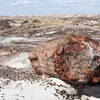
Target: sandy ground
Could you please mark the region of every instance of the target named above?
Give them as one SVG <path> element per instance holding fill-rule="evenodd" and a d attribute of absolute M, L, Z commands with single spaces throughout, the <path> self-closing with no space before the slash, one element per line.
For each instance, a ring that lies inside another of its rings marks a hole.
<path fill-rule="evenodd" d="M 68 99 L 69 100 L 69 98 L 72 99 L 73 99 L 76 93 L 75 89 L 71 87 L 72 86 L 66 84 L 60 80 L 56 79 L 53 78 L 49 79 L 42 78 L 42 80 L 40 79 L 39 81 L 39 79 L 35 81 L 22 80 L 18 81 L 12 81 L 5 86 L 6 85 L 3 85 L 0 93 L 0 99 L 5 100 L 12 100 L 10 99 L 15 100 L 66 100 L 67 98 L 66 94 L 67 95 L 69 95 L 69 96 Z M 1 84 L 7 83 L 5 82 L 9 80 L 6 79 L 1 79 L 2 83 L 0 83 Z M 67 90 L 65 89 L 66 87 L 67 89 Z M 68 94 L 72 94 L 70 95 Z"/>

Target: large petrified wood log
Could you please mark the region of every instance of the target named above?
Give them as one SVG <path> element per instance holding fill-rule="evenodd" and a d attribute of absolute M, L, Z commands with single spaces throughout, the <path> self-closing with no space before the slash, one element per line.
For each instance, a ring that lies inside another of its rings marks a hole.
<path fill-rule="evenodd" d="M 29 58 L 32 64 L 33 69 L 35 70 L 37 74 L 47 74 L 51 76 L 60 78 L 60 79 L 74 83 L 84 83 L 91 82 L 95 83 L 100 81 L 100 43 L 88 37 L 79 35 L 67 35 L 62 37 L 54 39 L 43 44 L 37 47 L 30 53 Z"/>

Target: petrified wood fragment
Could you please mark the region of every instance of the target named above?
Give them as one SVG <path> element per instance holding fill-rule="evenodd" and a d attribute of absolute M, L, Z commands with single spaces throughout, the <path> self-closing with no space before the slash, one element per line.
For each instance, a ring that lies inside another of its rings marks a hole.
<path fill-rule="evenodd" d="M 43 74 L 47 74 L 51 76 L 60 78 L 60 79 L 74 83 L 84 83 L 91 82 L 95 83 L 100 81 L 100 43 L 88 37 L 79 35 L 69 35 L 54 39 L 43 44 L 37 47 L 30 53 L 29 58 L 32 64 L 33 69 L 37 72 L 36 73 L 41 75 Z"/>

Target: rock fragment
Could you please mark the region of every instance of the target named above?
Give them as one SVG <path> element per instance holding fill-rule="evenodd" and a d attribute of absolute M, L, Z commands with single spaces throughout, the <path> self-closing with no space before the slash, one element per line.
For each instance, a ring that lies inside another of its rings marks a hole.
<path fill-rule="evenodd" d="M 33 69 L 35 70 L 37 74 L 47 74 L 51 76 L 60 78 L 60 79 L 74 83 L 84 83 L 91 82 L 96 83 L 100 81 L 100 43 L 86 36 L 82 35 L 68 35 L 66 36 L 62 36 L 62 37 L 51 40 L 37 47 L 30 53 L 29 58 L 32 64 Z"/>

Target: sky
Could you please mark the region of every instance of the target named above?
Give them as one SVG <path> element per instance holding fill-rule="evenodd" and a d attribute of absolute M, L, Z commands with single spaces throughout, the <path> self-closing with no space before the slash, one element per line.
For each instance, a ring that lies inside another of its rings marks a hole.
<path fill-rule="evenodd" d="M 7 16 L 16 15 L 38 15 L 53 14 L 100 14 L 100 0 L 0 0 L 0 15 L 9 15 Z"/>

